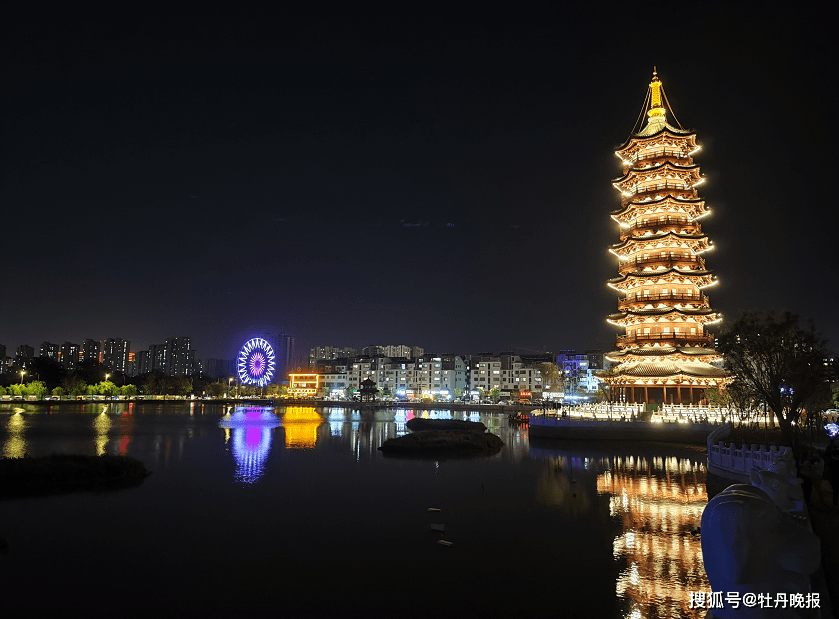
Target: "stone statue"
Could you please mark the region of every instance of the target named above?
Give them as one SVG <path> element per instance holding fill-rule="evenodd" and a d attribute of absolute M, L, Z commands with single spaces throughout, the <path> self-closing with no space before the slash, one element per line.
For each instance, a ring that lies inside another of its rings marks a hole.
<path fill-rule="evenodd" d="M 768 495 L 773 503 L 782 511 L 787 513 L 802 510 L 803 496 L 803 491 L 796 477 L 791 478 L 784 472 L 773 471 L 771 469 L 760 471 L 753 469 L 750 473 L 750 479 L 753 486 L 760 489 Z"/>
<path fill-rule="evenodd" d="M 727 593 L 754 594 L 799 593 L 805 595 L 810 591 L 809 575 L 817 570 L 820 563 L 820 545 L 818 537 L 789 514 L 782 511 L 792 503 L 787 479 L 777 471 L 755 471 L 752 478 L 755 485 L 737 484 L 730 486 L 711 500 L 704 510 L 701 523 L 703 560 L 712 591 Z M 763 608 L 757 607 L 747 608 L 742 604 L 736 609 L 726 602 L 723 608 L 713 610 L 713 617 L 723 618 L 799 617 L 798 608 Z"/>
<path fill-rule="evenodd" d="M 791 482 L 797 483 L 797 471 L 792 452 L 788 447 L 781 447 L 780 453 L 774 458 L 773 463 L 769 466 L 768 471 L 775 472 L 790 479 Z"/>

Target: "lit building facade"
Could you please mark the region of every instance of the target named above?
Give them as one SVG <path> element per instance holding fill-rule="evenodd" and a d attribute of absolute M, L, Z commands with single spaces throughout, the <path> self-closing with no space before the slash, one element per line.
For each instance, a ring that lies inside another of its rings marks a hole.
<path fill-rule="evenodd" d="M 517 399 L 519 394 L 526 393 L 530 394 L 525 398 L 542 399 L 543 383 L 540 369 L 533 365 L 524 363 L 519 356 L 508 353 L 502 353 L 498 355 L 475 355 L 470 358 L 470 376 L 469 385 L 473 397 L 479 397 L 482 392 L 486 398 L 493 389 L 498 389 L 500 398 L 504 400 Z"/>
<path fill-rule="evenodd" d="M 79 346 L 80 345 L 66 341 L 61 347 L 61 352 L 60 361 L 64 370 L 69 372 L 74 370 L 78 367 L 79 357 Z"/>
<path fill-rule="evenodd" d="M 58 362 L 60 357 L 60 345 L 48 341 L 44 341 L 41 345 L 39 353 L 39 357 L 48 359 L 52 361 Z"/>
<path fill-rule="evenodd" d="M 130 343 L 122 338 L 108 338 L 103 342 L 102 351 L 102 364 L 113 372 L 124 374 L 128 372 L 128 367 Z"/>
<path fill-rule="evenodd" d="M 82 341 L 80 353 L 80 361 L 86 364 L 95 365 L 100 362 L 100 356 L 101 346 L 99 341 L 97 341 L 89 338 Z"/>
<path fill-rule="evenodd" d="M 319 380 L 320 376 L 316 373 L 289 373 L 289 378 L 288 395 L 293 398 L 309 397 L 313 397 L 317 396 L 320 389 Z"/>
<path fill-rule="evenodd" d="M 453 398 L 467 389 L 467 367 L 463 357 L 455 355 L 425 355 L 415 358 L 381 356 L 377 357 L 358 357 L 347 368 L 346 380 L 348 390 L 359 391 L 364 380 L 372 380 L 384 395 L 410 399 L 426 397 Z"/>
<path fill-rule="evenodd" d="M 314 368 L 318 366 L 318 361 L 325 360 L 330 360 L 345 359 L 354 357 L 359 353 L 356 349 L 349 347 L 343 347 L 343 348 L 327 346 L 318 347 L 310 349 L 309 360 L 309 367 Z"/>
<path fill-rule="evenodd" d="M 618 312 L 609 316 L 608 322 L 626 331 L 616 339 L 618 349 L 605 357 L 618 365 L 598 376 L 610 385 L 612 398 L 629 402 L 664 403 L 695 403 L 702 400 L 705 388 L 723 386 L 729 381 L 727 373 L 711 364 L 721 359 L 713 349 L 714 336 L 706 330 L 707 326 L 721 321 L 704 291 L 718 281 L 706 266 L 705 253 L 714 248 L 702 230 L 700 220 L 710 213 L 696 188 L 704 180 L 692 156 L 699 150 L 694 132 L 673 126 L 667 122 L 667 103 L 662 84 L 654 71 L 645 102 L 646 124 L 629 138 L 615 153 L 622 163 L 623 175 L 612 183 L 621 195 L 621 206 L 611 217 L 620 227 L 620 241 L 609 249 L 619 260 L 618 276 L 607 283 L 619 293 Z"/>

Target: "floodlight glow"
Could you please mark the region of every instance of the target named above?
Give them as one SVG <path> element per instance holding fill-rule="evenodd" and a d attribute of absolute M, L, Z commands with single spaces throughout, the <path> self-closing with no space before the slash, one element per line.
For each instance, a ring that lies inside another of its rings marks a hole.
<path fill-rule="evenodd" d="M 831 438 L 836 437 L 839 432 L 839 426 L 835 423 L 830 423 L 823 426 L 828 433 Z"/>
<path fill-rule="evenodd" d="M 239 378 L 242 383 L 263 387 L 271 381 L 275 370 L 275 357 L 273 349 L 267 341 L 261 338 L 253 338 L 244 344 L 238 355 L 237 369 Z"/>

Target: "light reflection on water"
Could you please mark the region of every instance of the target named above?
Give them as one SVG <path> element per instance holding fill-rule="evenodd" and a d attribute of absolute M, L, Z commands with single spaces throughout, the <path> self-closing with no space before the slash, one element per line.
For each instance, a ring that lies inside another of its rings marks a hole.
<path fill-rule="evenodd" d="M 3 457 L 8 458 L 18 458 L 23 457 L 26 452 L 26 442 L 24 436 L 24 432 L 26 428 L 26 421 L 24 416 L 19 409 L 10 415 L 5 425 L 7 434 L 7 438 L 3 445 Z"/>
<path fill-rule="evenodd" d="M 250 484 L 255 483 L 263 474 L 265 461 L 270 451 L 271 445 L 271 431 L 280 425 L 279 419 L 272 413 L 266 411 L 260 407 L 237 407 L 232 412 L 228 411 L 219 422 L 219 427 L 232 431 L 232 450 L 237 466 L 236 472 L 234 477 L 237 481 Z M 230 433 L 226 432 L 225 437 L 226 441 L 230 439 Z"/>
<path fill-rule="evenodd" d="M 153 405 L 109 404 L 60 411 L 61 406 L 23 412 L 0 408 L 2 456 L 47 455 L 63 444 L 87 447 L 72 449 L 78 453 L 116 453 L 142 456 L 150 468 L 176 470 L 189 459 L 190 440 L 202 438 L 226 446 L 224 460 L 231 464 L 227 469 L 208 457 L 201 464 L 229 482 L 231 478 L 250 493 L 273 480 L 264 476 L 271 461 L 293 454 L 296 462 L 313 462 L 321 455 L 348 454 L 356 463 L 375 464 L 378 470 L 407 476 L 425 465 L 384 459 L 377 449 L 385 440 L 407 433 L 406 423 L 413 417 L 481 420 L 506 443 L 500 453 L 486 460 L 504 463 L 504 476 L 534 470 L 528 482 L 518 478 L 518 488 L 489 484 L 484 498 L 483 477 L 464 477 L 460 483 L 475 482 L 475 503 L 464 502 L 462 508 L 481 514 L 476 506 L 500 487 L 509 493 L 510 506 L 492 508 L 509 509 L 515 526 L 502 537 L 525 531 L 530 523 L 517 519 L 528 503 L 519 507 L 512 495 L 524 488 L 531 503 L 537 503 L 555 515 L 555 528 L 584 526 L 598 514 L 615 524 L 616 533 L 607 532 L 605 553 L 598 554 L 599 569 L 615 571 L 609 579 L 620 618 L 663 617 L 701 617 L 688 608 L 689 592 L 709 590 L 703 567 L 699 537 L 690 532 L 698 526 L 707 500 L 704 469 L 698 457 L 675 456 L 679 448 L 637 449 L 600 444 L 550 443 L 549 447 L 533 448 L 525 428 L 509 428 L 505 416 L 474 412 L 395 409 L 372 413 L 346 409 L 231 407 L 227 409 L 192 404 L 180 410 Z M 434 484 L 450 483 L 457 487 L 452 476 L 489 468 L 480 462 L 448 463 L 429 463 L 435 473 Z M 551 537 L 551 530 L 534 529 L 533 536 Z M 566 559 L 561 550 L 555 555 L 558 562 Z M 527 559 L 522 559 L 522 569 L 527 571 Z"/>
<path fill-rule="evenodd" d="M 694 534 L 707 501 L 704 466 L 686 458 L 636 457 L 615 457 L 601 459 L 597 465 L 602 471 L 597 478 L 597 493 L 609 495 L 609 512 L 622 523 L 623 533 L 614 540 L 613 556 L 617 559 L 625 559 L 626 565 L 617 578 L 616 593 L 624 602 L 628 617 L 662 616 L 667 617 L 702 617 L 705 611 L 689 609 L 690 592 L 710 590 L 703 566 L 700 537 Z"/>

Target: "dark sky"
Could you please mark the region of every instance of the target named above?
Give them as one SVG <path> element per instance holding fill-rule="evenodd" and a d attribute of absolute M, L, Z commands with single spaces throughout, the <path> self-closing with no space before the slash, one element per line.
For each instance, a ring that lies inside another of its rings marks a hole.
<path fill-rule="evenodd" d="M 812 319 L 837 350 L 837 233 L 836 28 L 833 16 L 808 10 L 772 13 L 772 3 L 728 10 L 734 3 L 619 10 L 606 3 L 511 3 L 507 8 L 314 4 L 298 9 L 212 11 L 199 3 L 158 13 L 146 9 L 9 15 L 2 23 L 2 280 L 0 291 L 0 341 L 11 355 L 16 345 L 123 337 L 137 350 L 175 335 L 190 335 L 201 356 L 232 357 L 245 338 L 270 331 L 294 334 L 301 353 L 316 345 L 409 344 L 440 352 L 614 348 L 615 329 L 604 321 L 616 308 L 616 296 L 604 283 L 617 274 L 617 261 L 607 250 L 619 234 L 609 215 L 620 204 L 611 182 L 620 172 L 614 151 L 635 124 L 655 64 L 679 122 L 699 133 L 703 196 L 712 211 L 703 228 L 717 247 L 707 258 L 721 283 L 710 291 L 712 305 L 732 319 L 745 309 L 787 309 Z"/>

